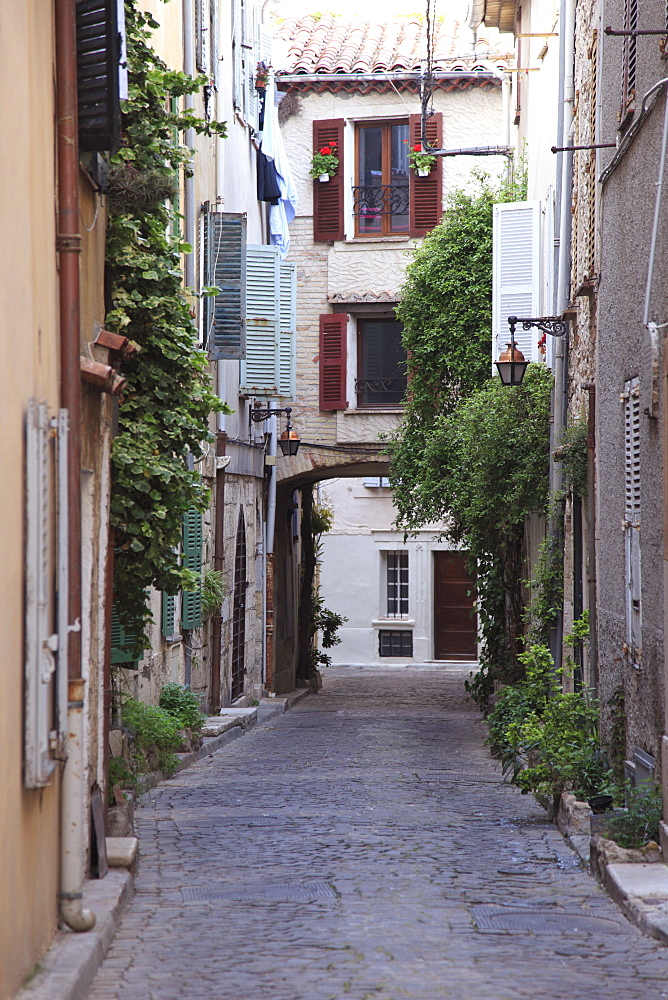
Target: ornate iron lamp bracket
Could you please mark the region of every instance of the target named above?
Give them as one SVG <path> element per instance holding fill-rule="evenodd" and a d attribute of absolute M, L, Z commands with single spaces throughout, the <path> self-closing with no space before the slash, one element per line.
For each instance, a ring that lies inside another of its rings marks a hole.
<path fill-rule="evenodd" d="M 513 316 L 508 316 L 508 322 L 513 338 L 516 327 L 520 325 L 526 332 L 532 328 L 536 328 L 544 333 L 554 337 L 561 337 L 566 335 L 568 331 L 568 321 L 558 317 L 520 318 Z"/>

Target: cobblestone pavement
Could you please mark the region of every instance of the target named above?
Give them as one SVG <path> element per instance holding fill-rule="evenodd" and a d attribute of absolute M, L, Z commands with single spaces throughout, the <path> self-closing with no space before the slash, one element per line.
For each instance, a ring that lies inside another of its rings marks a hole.
<path fill-rule="evenodd" d="M 135 896 L 88 1000 L 405 1000 L 519 1000 L 575 1000 L 655 1000 L 668 996 L 668 949 L 640 934 L 598 887 L 533 800 L 500 783 L 499 768 L 483 750 L 484 724 L 463 697 L 463 670 L 338 670 L 325 674 L 325 690 L 154 790 L 138 813 L 141 854 Z"/>

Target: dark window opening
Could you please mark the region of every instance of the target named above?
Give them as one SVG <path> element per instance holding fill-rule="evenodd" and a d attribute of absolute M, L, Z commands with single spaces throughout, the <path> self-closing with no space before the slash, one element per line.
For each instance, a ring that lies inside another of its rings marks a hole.
<path fill-rule="evenodd" d="M 369 235 L 380 236 L 407 233 L 409 229 L 409 169 L 408 150 L 409 128 L 406 122 L 368 125 L 360 126 L 357 131 L 356 181 L 353 191 L 356 235 Z"/>
<path fill-rule="evenodd" d="M 358 324 L 358 377 L 355 385 L 358 407 L 366 408 L 381 407 L 379 408 L 402 406 L 407 386 L 406 362 L 407 358 L 402 342 L 402 325 L 399 321 L 391 319 L 359 319 Z"/>
<path fill-rule="evenodd" d="M 379 633 L 379 656 L 384 657 L 413 657 L 413 650 L 412 631 L 381 630 Z"/>

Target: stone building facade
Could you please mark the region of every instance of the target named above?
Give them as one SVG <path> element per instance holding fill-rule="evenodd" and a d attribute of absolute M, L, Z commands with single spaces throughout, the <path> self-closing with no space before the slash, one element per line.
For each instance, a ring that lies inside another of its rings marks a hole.
<path fill-rule="evenodd" d="M 393 360 L 401 334 L 394 314 L 407 264 L 422 238 L 440 219 L 449 190 L 466 184 L 481 158 L 463 155 L 437 159 L 428 178 L 418 178 L 408 162 L 407 151 L 420 140 L 418 78 L 425 51 L 424 25 L 413 17 L 397 17 L 378 24 L 328 16 L 286 19 L 274 33 L 274 55 L 283 137 L 297 186 L 299 207 L 292 228 L 290 257 L 297 263 L 297 392 L 292 417 L 303 443 L 298 458 L 278 460 L 279 501 L 285 511 L 301 502 L 296 487 L 304 489 L 323 479 L 386 475 L 388 461 L 382 453 L 382 437 L 397 428 L 402 416 L 401 399 L 406 387 L 405 362 Z M 429 141 L 439 148 L 457 149 L 501 145 L 503 140 L 501 69 L 505 64 L 495 31 L 473 43 L 469 34 L 450 21 L 443 21 L 434 43 L 433 113 L 428 124 Z M 286 620 L 297 613 L 275 592 L 276 673 L 294 677 L 296 624 Z M 326 183 L 309 175 L 314 151 L 333 142 L 340 158 L 337 173 Z M 288 527 L 277 547 L 277 560 L 283 562 L 291 551 L 299 559 L 299 540 Z M 504 160 L 498 155 L 482 164 L 496 177 L 503 171 Z M 351 539 L 351 567 L 355 565 L 355 539 Z M 386 513 L 390 530 L 391 503 Z"/>

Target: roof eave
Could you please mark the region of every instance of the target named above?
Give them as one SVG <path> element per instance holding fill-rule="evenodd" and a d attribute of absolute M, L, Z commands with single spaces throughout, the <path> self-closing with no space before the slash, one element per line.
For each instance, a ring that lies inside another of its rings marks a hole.
<path fill-rule="evenodd" d="M 518 3 L 518 0 L 486 0 L 485 4 L 484 19 L 485 26 L 498 28 L 502 32 L 514 33 L 515 29 Z"/>

